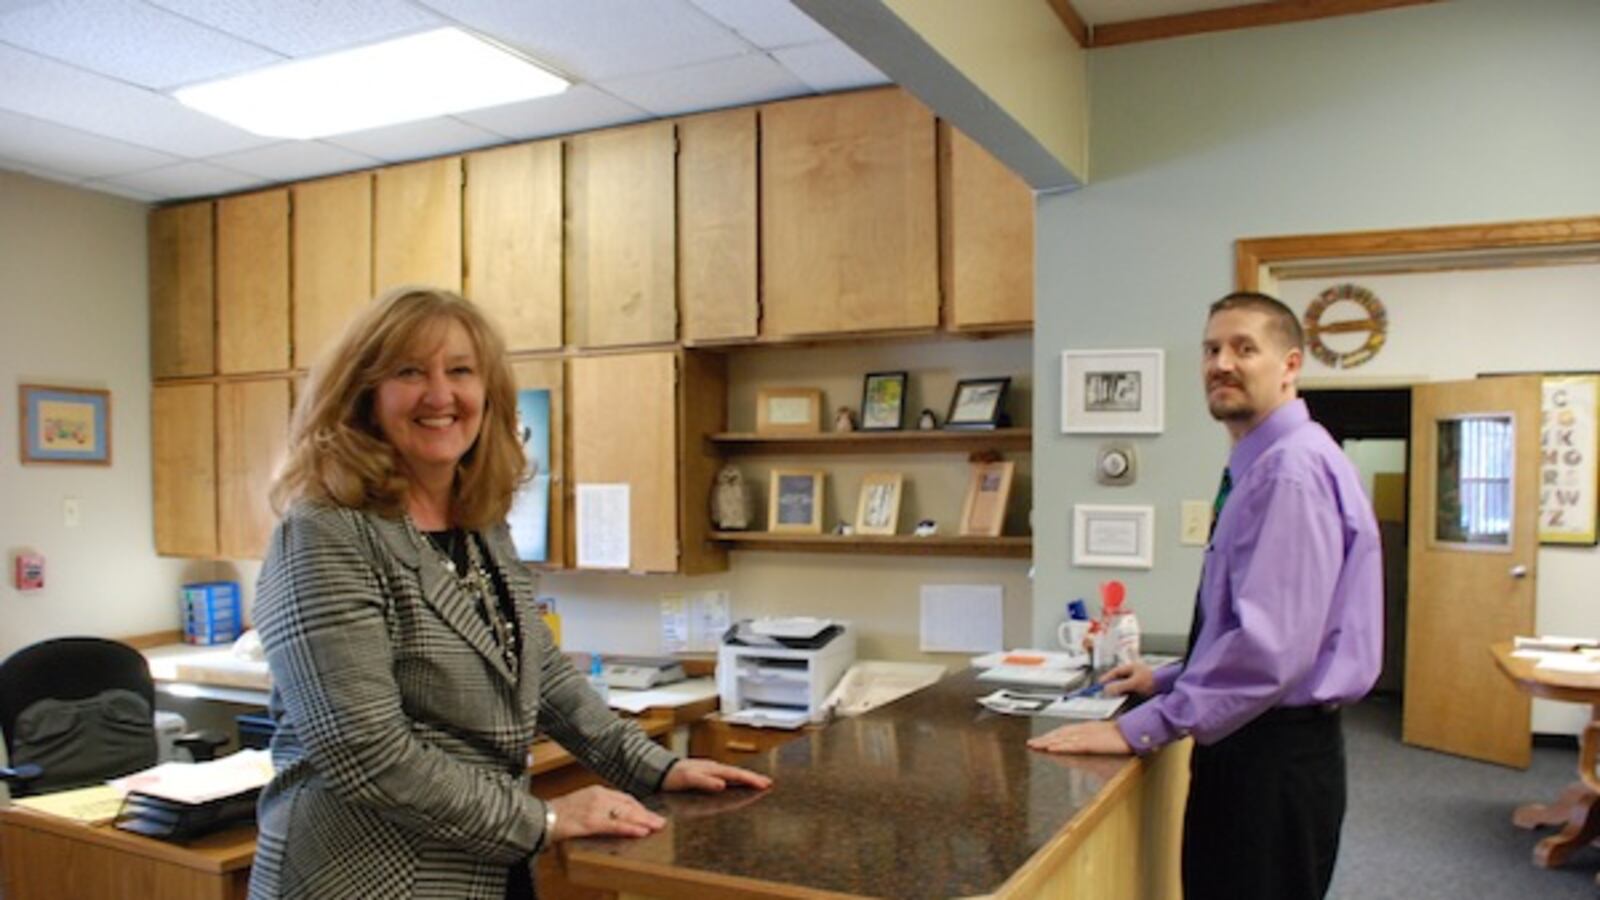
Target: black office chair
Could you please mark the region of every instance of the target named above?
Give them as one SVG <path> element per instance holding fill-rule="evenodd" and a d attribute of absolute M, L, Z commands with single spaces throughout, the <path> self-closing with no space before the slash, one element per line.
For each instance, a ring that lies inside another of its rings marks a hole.
<path fill-rule="evenodd" d="M 156 765 L 159 751 L 154 721 L 154 686 L 144 657 L 130 646 L 101 638 L 71 637 L 42 641 L 19 650 L 0 664 L 0 728 L 3 732 L 10 768 L 0 768 L 0 779 L 10 784 L 13 795 L 21 796 L 95 784 Z M 176 742 L 197 760 L 210 759 L 227 739 L 217 734 L 182 735 Z"/>

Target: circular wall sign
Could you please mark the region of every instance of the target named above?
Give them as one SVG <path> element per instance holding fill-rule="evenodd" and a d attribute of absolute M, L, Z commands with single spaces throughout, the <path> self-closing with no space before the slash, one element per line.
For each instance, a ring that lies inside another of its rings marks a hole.
<path fill-rule="evenodd" d="M 1315 357 L 1331 368 L 1354 368 L 1371 360 L 1385 343 L 1387 330 L 1387 313 L 1381 301 L 1370 291 L 1357 285 L 1345 283 L 1333 286 L 1313 299 L 1306 310 L 1303 323 L 1309 348 Z M 1357 348 L 1343 352 L 1332 349 L 1325 342 L 1322 336 L 1337 333 L 1365 334 L 1365 341 Z M 1324 323 L 1324 316 L 1330 308 L 1343 303 L 1354 303 L 1362 313 L 1359 317 Z"/>

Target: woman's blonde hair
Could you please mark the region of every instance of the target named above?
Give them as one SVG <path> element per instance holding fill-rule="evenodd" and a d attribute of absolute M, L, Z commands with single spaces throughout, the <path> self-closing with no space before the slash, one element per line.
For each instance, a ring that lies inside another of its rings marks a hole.
<path fill-rule="evenodd" d="M 374 413 L 375 388 L 417 350 L 418 342 L 433 338 L 438 326 L 452 320 L 464 326 L 475 348 L 484 389 L 484 407 L 479 437 L 459 461 L 451 505 L 453 524 L 476 530 L 503 523 L 527 467 L 516 426 L 516 389 L 499 332 L 473 304 L 453 292 L 409 286 L 389 292 L 362 311 L 312 369 L 292 419 L 289 454 L 271 489 L 271 501 L 280 514 L 297 501 L 310 500 L 397 517 L 404 513 L 409 480 L 394 447 L 383 437 Z"/>

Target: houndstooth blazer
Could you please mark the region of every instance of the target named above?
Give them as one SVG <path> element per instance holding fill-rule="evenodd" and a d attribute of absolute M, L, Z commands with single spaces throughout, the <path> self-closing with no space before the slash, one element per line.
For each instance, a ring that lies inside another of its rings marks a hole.
<path fill-rule="evenodd" d="M 544 805 L 528 792 L 527 755 L 537 726 L 611 783 L 638 796 L 656 790 L 675 757 L 612 714 L 555 646 L 541 619 L 531 612 L 535 583 L 518 561 L 504 525 L 484 535 L 493 563 L 513 596 L 522 639 L 520 680 L 504 666 L 489 627 L 451 574 L 408 522 L 341 508 L 302 503 L 290 511 L 275 531 L 260 576 L 254 612 L 273 678 L 270 712 L 278 727 L 271 746 L 276 775 L 260 796 L 258 845 L 248 894 L 254 900 L 277 898 L 502 898 L 508 869 L 543 842 Z"/>

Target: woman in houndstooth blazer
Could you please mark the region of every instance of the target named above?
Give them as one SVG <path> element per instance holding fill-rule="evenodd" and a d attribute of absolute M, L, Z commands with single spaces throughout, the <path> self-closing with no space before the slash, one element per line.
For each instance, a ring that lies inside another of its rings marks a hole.
<path fill-rule="evenodd" d="M 643 837 L 666 822 L 635 798 L 659 790 L 720 790 L 730 784 L 766 788 L 766 777 L 706 760 L 680 760 L 610 712 L 559 650 L 531 606 L 536 585 L 517 557 L 504 520 L 526 465 L 515 432 L 515 391 L 500 337 L 474 306 L 452 293 L 403 288 L 367 308 L 314 370 L 295 414 L 289 459 L 273 488 L 273 502 L 286 513 L 274 534 L 259 580 L 254 612 L 273 677 L 270 711 L 278 727 L 271 746 L 276 775 L 260 796 L 258 845 L 250 885 L 251 898 L 494 898 L 533 895 L 528 863 L 535 852 L 568 837 L 597 834 Z M 537 726 L 619 789 L 590 787 L 545 803 L 529 794 L 525 760 Z"/>

